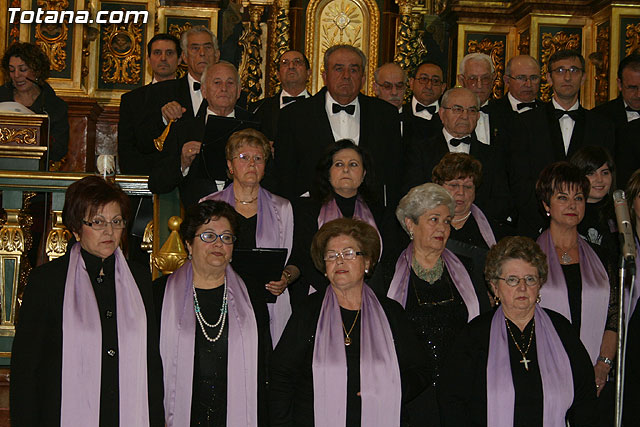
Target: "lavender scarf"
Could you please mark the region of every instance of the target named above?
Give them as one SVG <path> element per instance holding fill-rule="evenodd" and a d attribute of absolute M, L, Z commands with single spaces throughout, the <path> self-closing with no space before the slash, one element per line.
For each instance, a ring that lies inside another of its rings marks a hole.
<path fill-rule="evenodd" d="M 482 211 L 474 204 L 471 204 L 471 214 L 476 222 L 478 226 L 480 232 L 485 242 L 489 248 L 496 244 L 496 240 L 494 234 L 488 221 L 486 217 Z"/>
<path fill-rule="evenodd" d="M 160 347 L 164 372 L 164 394 L 165 420 L 168 427 L 190 425 L 196 326 L 193 296 L 193 271 L 191 261 L 187 262 L 171 275 L 167 281 L 162 308 Z M 229 328 L 227 378 L 227 426 L 257 427 L 258 343 L 257 324 L 251 303 L 244 284 L 231 267 L 227 266 L 225 271 L 228 290 L 228 316 Z"/>
<path fill-rule="evenodd" d="M 625 287 L 625 295 L 626 303 L 630 302 L 629 301 L 629 296 L 631 297 L 630 306 L 625 303 L 625 307 L 628 311 L 626 317 L 628 322 L 634 312 L 635 308 L 640 297 L 640 290 L 638 285 L 636 285 L 637 281 L 636 279 L 633 284 L 633 289 L 631 295 L 629 290 Z M 637 238 L 635 238 L 636 252 L 635 262 L 636 266 L 636 275 L 640 270 L 640 243 Z"/>
<path fill-rule="evenodd" d="M 456 256 L 445 248 L 441 256 L 450 275 L 467 308 L 469 321 L 479 315 L 479 302 L 469 275 L 464 266 Z M 412 263 L 413 259 L 414 244 L 412 241 L 407 248 L 400 255 L 396 263 L 395 272 L 390 285 L 387 295 L 390 298 L 395 300 L 405 307 L 407 298 Z"/>
<path fill-rule="evenodd" d="M 594 365 L 597 361 L 606 323 L 610 292 L 610 285 L 607 273 L 602 263 L 593 250 L 584 239 L 578 237 L 578 245 L 582 286 L 581 324 L 580 337 L 587 350 Z M 571 321 L 567 287 L 564 275 L 557 256 L 550 231 L 546 229 L 536 241 L 547 256 L 549 268 L 547 283 L 540 290 L 541 306 L 558 312 Z"/>
<path fill-rule="evenodd" d="M 258 201 L 256 235 L 256 245 L 260 248 L 284 248 L 288 250 L 287 261 L 291 254 L 293 239 L 294 224 L 292 207 L 288 200 L 273 194 L 260 187 L 258 194 Z M 287 288 L 278 298 L 275 303 L 269 303 L 268 308 L 270 316 L 270 329 L 274 348 L 279 340 L 291 314 L 290 295 Z M 223 190 L 209 195 L 201 199 L 200 202 L 207 200 L 220 200 L 228 203 L 235 208 L 235 197 L 233 183 Z"/>
<path fill-rule="evenodd" d="M 534 312 L 535 324 L 536 353 L 542 382 L 543 396 L 543 426 L 548 427 L 565 427 L 565 421 L 566 413 L 572 404 L 574 395 L 572 371 L 569 358 L 550 318 L 537 304 Z M 487 368 L 487 425 L 494 427 L 513 427 L 515 393 L 510 365 L 509 347 L 504 312 L 500 306 L 495 313 L 491 322 L 490 339 Z"/>
<path fill-rule="evenodd" d="M 360 339 L 361 344 L 360 359 L 361 396 L 362 402 L 361 425 L 369 427 L 399 427 L 402 394 L 400 372 L 392 334 L 388 321 L 381 305 L 368 285 L 363 284 L 362 292 Z M 344 427 L 346 422 L 347 382 L 347 364 L 340 308 L 333 287 L 328 285 L 317 325 L 312 363 L 314 390 L 314 411 L 315 425 L 319 427 Z"/>
<path fill-rule="evenodd" d="M 81 244 L 77 243 L 71 248 L 64 295 L 62 325 L 62 372 L 61 427 L 76 426 L 80 419 L 85 426 L 99 426 L 102 343 L 100 315 L 94 291 L 81 254 Z M 118 367 L 119 387 L 119 425 L 149 426 L 147 374 L 147 321 L 145 307 L 139 290 L 121 251 L 118 247 L 115 252 L 115 279 L 117 326 L 119 361 Z"/>
<path fill-rule="evenodd" d="M 377 226 L 373 215 L 367 205 L 363 200 L 361 196 L 357 194 L 353 216 L 354 219 L 359 219 L 369 224 L 377 231 L 380 238 L 380 259 L 383 247 L 382 238 Z M 343 217 L 342 213 L 337 205 L 335 198 L 332 199 L 332 200 L 322 205 L 318 218 L 318 229 L 320 229 L 326 222 Z"/>

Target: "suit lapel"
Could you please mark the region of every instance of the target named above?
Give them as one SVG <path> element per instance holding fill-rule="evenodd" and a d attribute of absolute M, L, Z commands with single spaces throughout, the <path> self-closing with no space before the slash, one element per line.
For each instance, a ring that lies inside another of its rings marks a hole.
<path fill-rule="evenodd" d="M 325 108 L 326 95 L 327 91 L 325 86 L 320 92 L 310 99 L 310 102 L 314 102 L 315 104 L 313 108 L 319 121 L 318 125 L 319 134 L 315 138 L 320 141 L 324 142 L 322 146 L 326 146 L 330 142 L 335 142 L 335 139 L 332 130 L 328 115 Z"/>
<path fill-rule="evenodd" d="M 555 110 L 551 101 L 546 106 L 545 112 L 546 120 L 544 121 L 548 127 L 548 133 L 550 137 L 550 142 L 553 155 L 554 161 L 558 161 L 566 159 L 566 156 L 564 146 L 564 142 L 560 126 L 559 121 L 555 116 Z"/>
<path fill-rule="evenodd" d="M 569 147 L 567 151 L 567 158 L 571 157 L 571 155 L 575 152 L 584 144 L 586 127 L 586 111 L 581 105 L 579 108 L 579 114 L 576 121 L 575 121 Z"/>

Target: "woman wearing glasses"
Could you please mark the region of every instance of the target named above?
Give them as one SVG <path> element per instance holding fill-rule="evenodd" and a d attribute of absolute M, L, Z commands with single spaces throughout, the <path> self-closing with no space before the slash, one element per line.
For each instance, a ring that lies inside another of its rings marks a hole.
<path fill-rule="evenodd" d="M 129 199 L 119 187 L 95 176 L 88 176 L 68 187 L 62 216 L 64 224 L 74 235 L 77 243 L 69 247 L 66 255 L 36 268 L 31 273 L 24 294 L 12 350 L 10 409 L 13 426 L 66 426 L 82 424 L 88 426 L 164 426 L 162 399 L 163 393 L 161 378 L 162 368 L 158 345 L 158 334 L 154 316 L 151 280 L 148 268 L 127 263 L 120 247 L 129 212 Z"/>
<path fill-rule="evenodd" d="M 167 426 L 266 426 L 266 361 L 271 349 L 268 315 L 262 294 L 256 295 L 229 266 L 236 237 L 237 215 L 231 206 L 222 201 L 205 201 L 188 209 L 180 228 L 180 233 L 189 253 L 189 260 L 170 276 L 164 276 L 153 283 L 160 328 L 160 351 L 163 363 L 165 410 Z"/>
<path fill-rule="evenodd" d="M 314 237 L 311 247 L 311 254 L 315 265 L 329 280 L 329 287 L 311 295 L 300 309 L 294 312 L 276 349 L 272 361 L 270 387 L 270 414 L 272 426 L 349 426 L 384 427 L 404 425 L 401 421 L 402 404 L 420 393 L 427 383 L 426 370 L 427 359 L 400 305 L 384 297 L 378 298 L 364 281 L 376 264 L 380 253 L 380 242 L 378 234 L 374 228 L 362 221 L 346 218 L 341 218 L 325 223 Z"/>
<path fill-rule="evenodd" d="M 266 163 L 271 153 L 269 141 L 262 133 L 253 129 L 245 129 L 234 133 L 228 140 L 225 151 L 227 160 L 228 174 L 234 182 L 221 191 L 209 195 L 200 200 L 220 200 L 232 205 L 238 214 L 238 240 L 235 247 L 242 248 L 286 248 L 288 252 L 287 260 L 292 254 L 294 224 L 292 207 L 289 201 L 271 193 L 259 185 L 264 176 Z M 265 284 L 266 289 L 278 297 L 275 303 L 268 303 L 271 320 L 271 332 L 274 345 L 277 343 L 291 313 L 290 295 L 287 286 L 297 279 L 301 273 L 295 265 L 286 265 L 279 280 L 270 282 Z"/>
<path fill-rule="evenodd" d="M 442 426 L 487 426 L 496 427 L 529 426 L 565 426 L 568 419 L 571 426 L 597 426 L 596 396 L 594 384 L 594 374 L 589 356 L 570 323 L 559 313 L 539 307 L 540 291 L 546 280 L 548 269 L 545 254 L 532 239 L 518 236 L 504 238 L 489 250 L 485 272 L 485 276 L 496 298 L 501 304 L 495 312 L 486 313 L 473 320 L 460 331 L 445 363 L 439 394 Z"/>
<path fill-rule="evenodd" d="M 558 162 L 550 165 L 541 172 L 536 187 L 536 193 L 549 220 L 549 228 L 536 240 L 548 258 L 549 272 L 547 283 L 541 293 L 541 306 L 556 311 L 568 319 L 586 347 L 595 370 L 595 378 L 598 395 L 604 390 L 616 351 L 617 329 L 617 312 L 616 283 L 610 283 L 610 277 L 617 277 L 614 268 L 606 266 L 596 252 L 578 233 L 578 225 L 584 217 L 585 203 L 590 191 L 590 182 L 579 168 L 566 162 Z"/>
<path fill-rule="evenodd" d="M 490 309 L 490 303 L 486 285 L 476 289 L 462 262 L 450 251 L 446 249 L 451 227 L 451 221 L 455 213 L 455 201 L 446 189 L 436 184 L 428 183 L 413 188 L 402 198 L 396 211 L 396 217 L 412 241 L 397 260 L 387 296 L 399 302 L 405 309 L 415 331 L 421 339 L 422 347 L 426 348 L 429 365 L 429 388 L 410 405 L 411 424 L 418 424 L 427 417 L 431 420 L 438 420 L 437 395 L 441 363 L 447 357 L 455 333 L 477 315 Z"/>

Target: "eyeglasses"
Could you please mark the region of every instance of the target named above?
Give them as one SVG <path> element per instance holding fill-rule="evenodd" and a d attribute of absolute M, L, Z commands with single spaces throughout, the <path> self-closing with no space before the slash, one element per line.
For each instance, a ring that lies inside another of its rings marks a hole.
<path fill-rule="evenodd" d="M 227 233 L 217 234 L 213 232 L 207 231 L 209 232 L 204 232 L 199 235 L 199 237 L 203 242 L 208 243 L 214 243 L 219 237 L 223 244 L 229 245 L 235 242 L 236 236 L 231 233 Z"/>
<path fill-rule="evenodd" d="M 572 76 L 576 76 L 584 71 L 583 69 L 575 66 L 573 66 L 568 68 L 562 67 L 561 67 L 551 70 L 552 73 L 559 75 L 565 75 L 568 73 Z"/>
<path fill-rule="evenodd" d="M 443 109 L 447 110 L 451 110 L 452 113 L 456 115 L 460 115 L 464 112 L 466 111 L 469 115 L 474 115 L 479 114 L 480 109 L 479 111 L 478 107 L 473 106 L 471 107 L 465 108 L 461 106 L 457 105 L 452 106 L 454 107 L 440 107 Z"/>
<path fill-rule="evenodd" d="M 347 248 L 340 252 L 328 251 L 324 257 L 324 261 L 332 262 L 337 261 L 338 258 L 342 258 L 344 260 L 354 260 L 358 256 L 364 255 L 364 253 L 355 250 L 351 248 Z"/>
<path fill-rule="evenodd" d="M 393 89 L 395 87 L 396 90 L 402 91 L 406 88 L 406 84 L 404 82 L 400 82 L 396 83 L 386 82 L 382 83 L 376 82 L 377 85 L 388 91 Z"/>
<path fill-rule="evenodd" d="M 107 225 L 110 223 L 113 229 L 124 229 L 126 226 L 126 220 L 120 217 L 116 217 L 110 221 L 108 221 L 103 218 L 94 218 L 92 221 L 82 220 L 83 224 L 88 226 L 96 230 L 102 230 L 106 229 Z"/>
<path fill-rule="evenodd" d="M 252 155 L 245 153 L 241 153 L 236 156 L 232 157 L 239 159 L 241 162 L 249 164 L 252 160 L 256 164 L 261 164 L 265 161 L 263 156 L 261 155 Z"/>
<path fill-rule="evenodd" d="M 282 66 L 286 67 L 292 64 L 296 67 L 302 66 L 304 64 L 304 60 L 300 58 L 295 58 L 291 60 L 288 59 L 284 59 L 280 60 L 280 64 L 281 68 Z"/>
<path fill-rule="evenodd" d="M 521 75 L 515 76 L 507 75 L 510 79 L 515 80 L 519 81 L 518 82 L 523 84 L 529 81 L 532 83 L 536 83 L 541 80 L 539 75 L 529 75 L 531 76 Z"/>
<path fill-rule="evenodd" d="M 432 86 L 437 87 L 442 85 L 443 83 L 442 79 L 438 77 L 432 77 L 420 76 L 422 77 L 417 77 L 414 79 L 420 83 L 420 84 L 425 85 L 430 82 Z"/>
<path fill-rule="evenodd" d="M 488 85 L 493 81 L 493 77 L 489 75 L 485 75 L 480 77 L 476 76 L 464 76 L 465 81 L 469 83 L 470 85 L 477 86 L 479 82 L 482 86 L 486 86 Z"/>
<path fill-rule="evenodd" d="M 447 182 L 443 183 L 443 186 L 448 188 L 454 191 L 457 191 L 461 189 L 465 191 L 470 191 L 474 190 L 475 186 L 473 185 L 466 185 L 460 184 L 446 183 Z"/>
<path fill-rule="evenodd" d="M 532 287 L 538 285 L 539 281 L 538 277 L 531 275 L 527 275 L 523 277 L 520 277 L 512 275 L 505 278 L 497 277 L 499 279 L 505 281 L 506 284 L 511 287 L 515 287 L 519 285 L 520 281 L 523 280 L 527 286 Z"/>

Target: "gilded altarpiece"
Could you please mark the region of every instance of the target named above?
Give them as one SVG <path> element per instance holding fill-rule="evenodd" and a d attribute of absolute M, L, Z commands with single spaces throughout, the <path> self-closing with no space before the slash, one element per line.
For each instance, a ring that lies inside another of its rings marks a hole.
<path fill-rule="evenodd" d="M 319 91 L 324 85 L 321 75 L 323 71 L 323 57 L 326 50 L 330 47 L 337 44 L 349 44 L 360 48 L 365 54 L 367 58 L 366 83 L 366 93 L 371 95 L 373 91 L 374 72 L 378 64 L 378 38 L 380 14 L 377 4 L 372 0 L 312 0 L 308 6 L 306 16 L 306 41 L 305 52 L 312 65 L 311 90 L 313 94 Z"/>
<path fill-rule="evenodd" d="M 574 50 L 582 53 L 582 28 L 554 26 L 545 26 L 541 25 L 539 28 L 539 36 L 538 43 L 539 59 L 541 66 L 541 73 L 540 98 L 544 101 L 551 101 L 552 89 L 546 74 L 551 72 L 548 62 L 550 57 L 559 50 Z"/>

